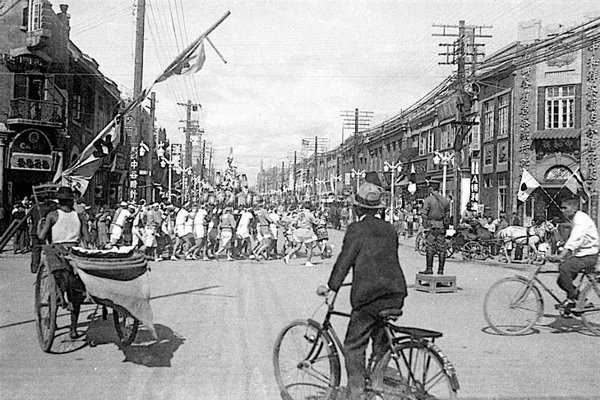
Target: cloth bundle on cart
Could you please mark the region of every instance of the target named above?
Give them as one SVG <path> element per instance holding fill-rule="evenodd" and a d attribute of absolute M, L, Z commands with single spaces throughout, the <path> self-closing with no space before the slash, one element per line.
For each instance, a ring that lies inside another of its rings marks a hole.
<path fill-rule="evenodd" d="M 75 264 L 78 274 L 85 285 L 88 294 L 98 299 L 110 301 L 124 308 L 134 317 L 143 323 L 152 333 L 156 337 L 153 321 L 153 315 L 150 303 L 149 273 L 146 260 L 142 254 L 134 253 L 132 249 L 108 250 L 90 250 L 73 246 L 69 259 Z"/>

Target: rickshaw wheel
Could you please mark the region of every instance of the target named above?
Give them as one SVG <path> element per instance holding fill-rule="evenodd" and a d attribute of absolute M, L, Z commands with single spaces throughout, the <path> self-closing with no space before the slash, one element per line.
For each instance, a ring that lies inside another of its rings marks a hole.
<path fill-rule="evenodd" d="M 123 346 L 128 346 L 132 344 L 136 336 L 139 326 L 139 320 L 132 316 L 127 312 L 113 308 L 113 317 L 114 323 L 119 340 L 119 344 Z"/>
<path fill-rule="evenodd" d="M 43 258 L 38 269 L 35 285 L 35 302 L 36 324 L 38 340 L 41 348 L 44 352 L 49 352 L 52 346 L 56 329 L 56 320 L 58 304 L 57 303 L 57 289 L 56 282 L 53 275 L 50 271 L 45 258 Z"/>

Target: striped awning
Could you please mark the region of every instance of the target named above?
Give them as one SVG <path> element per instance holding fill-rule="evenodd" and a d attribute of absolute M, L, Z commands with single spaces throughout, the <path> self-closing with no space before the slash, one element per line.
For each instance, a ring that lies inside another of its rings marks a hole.
<path fill-rule="evenodd" d="M 539 130 L 532 133 L 532 139 L 565 139 L 576 138 L 580 137 L 581 129 L 555 129 Z"/>

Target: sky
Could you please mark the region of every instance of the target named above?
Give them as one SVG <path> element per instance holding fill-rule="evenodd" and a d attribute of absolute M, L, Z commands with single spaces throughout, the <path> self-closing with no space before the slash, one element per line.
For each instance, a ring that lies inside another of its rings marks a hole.
<path fill-rule="evenodd" d="M 185 46 L 201 34 L 227 11 L 232 13 L 209 37 L 228 62 L 223 62 L 210 46 L 206 45 L 207 60 L 202 70 L 191 77 L 174 77 L 155 86 L 157 125 L 167 130 L 167 135 L 172 142 L 183 142 L 182 120 L 186 117 L 185 108 L 176 104 L 191 101 L 202 106 L 196 115 L 205 131 L 205 137 L 215 149 L 215 168 L 224 168 L 231 147 L 239 171 L 246 173 L 251 183 L 255 181 L 262 159 L 266 168 L 293 160 L 294 150 L 301 154 L 303 138 L 323 137 L 331 150 L 353 131 L 343 131 L 342 112 L 357 109 L 373 113 L 372 126 L 387 120 L 413 104 L 454 71 L 455 66 L 437 64 L 442 61 L 440 44 L 454 39 L 432 36 L 442 31 L 432 24 L 458 25 L 460 19 L 468 24 L 492 26 L 483 30 L 494 37 L 477 40 L 485 45 L 484 51 L 489 55 L 517 39 L 518 23 L 537 18 L 544 24 L 580 24 L 585 13 L 600 15 L 600 3 L 596 0 L 412 0 L 249 0 L 239 1 L 211 0 L 146 0 L 144 55 L 144 87 L 148 86 Z M 69 4 L 71 19 L 71 41 L 99 63 L 101 72 L 118 84 L 123 93 L 132 93 L 134 68 L 135 0 L 72 0 Z"/>

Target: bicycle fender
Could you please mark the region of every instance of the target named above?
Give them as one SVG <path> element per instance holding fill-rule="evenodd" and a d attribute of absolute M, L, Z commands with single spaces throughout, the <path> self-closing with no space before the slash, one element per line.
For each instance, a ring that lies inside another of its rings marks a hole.
<path fill-rule="evenodd" d="M 439 355 L 442 361 L 444 370 L 450 378 L 451 386 L 454 391 L 458 391 L 460 387 L 457 376 L 456 377 L 456 372 L 455 368 L 449 359 L 441 349 L 434 343 L 426 341 L 426 345 L 428 349 L 435 353 Z"/>
<path fill-rule="evenodd" d="M 328 343 L 332 350 L 332 353 L 337 357 L 339 357 L 337 346 L 336 347 L 335 342 L 330 335 L 328 331 L 324 328 L 322 324 L 312 319 L 309 318 L 305 321 L 307 322 L 314 327 L 320 331 L 327 340 Z"/>

